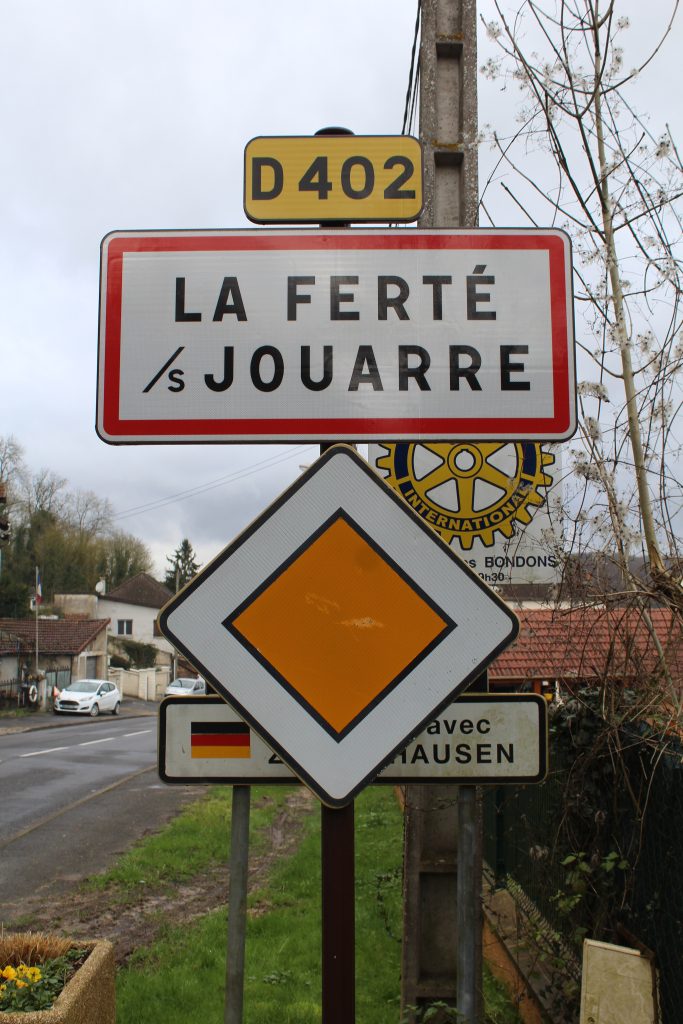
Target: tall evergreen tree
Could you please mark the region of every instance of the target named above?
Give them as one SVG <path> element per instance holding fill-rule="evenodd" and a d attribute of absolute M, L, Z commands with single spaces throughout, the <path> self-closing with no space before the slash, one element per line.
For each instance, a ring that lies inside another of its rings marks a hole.
<path fill-rule="evenodd" d="M 172 556 L 167 556 L 168 566 L 164 581 L 165 585 L 174 592 L 186 584 L 199 570 L 200 565 L 196 560 L 196 554 L 189 540 L 184 538 Z"/>

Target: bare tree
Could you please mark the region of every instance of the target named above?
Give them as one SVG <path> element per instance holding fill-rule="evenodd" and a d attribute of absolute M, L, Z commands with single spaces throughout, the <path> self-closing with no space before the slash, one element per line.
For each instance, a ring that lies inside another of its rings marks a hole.
<path fill-rule="evenodd" d="M 101 498 L 94 492 L 90 490 L 84 491 L 80 490 L 71 492 L 67 495 L 63 505 L 62 514 L 67 523 L 74 528 L 81 534 L 92 536 L 108 534 L 112 527 L 113 507 L 108 498 Z"/>
<path fill-rule="evenodd" d="M 24 451 L 22 446 L 12 434 L 5 437 L 0 436 L 0 481 L 11 483 L 14 477 L 25 471 L 24 456 Z"/>
<path fill-rule="evenodd" d="M 138 572 L 151 570 L 152 560 L 146 545 L 131 535 L 113 529 L 113 509 L 110 501 L 89 490 L 70 491 L 66 480 L 47 467 L 33 473 L 24 461 L 22 446 L 12 435 L 0 438 L 0 483 L 6 482 L 12 523 L 12 544 L 6 548 L 5 582 L 12 580 L 26 587 L 32 585 L 36 565 L 40 566 L 45 592 L 53 593 L 59 590 L 92 590 L 101 575 L 105 575 L 111 588 L 129 576 Z M 4 596 L 0 592 L 0 605 Z"/>
<path fill-rule="evenodd" d="M 640 8 L 643 31 L 630 35 L 621 0 L 492 0 L 497 20 L 485 23 L 488 37 L 497 48 L 481 70 L 505 89 L 519 88 L 521 102 L 513 131 L 489 130 L 495 160 L 482 199 L 482 212 L 493 223 L 519 222 L 564 228 L 573 240 L 577 353 L 579 429 L 571 444 L 565 508 L 567 568 L 591 564 L 592 582 L 584 572 L 579 599 L 618 608 L 610 618 L 611 642 L 618 643 L 613 618 L 622 614 L 623 646 L 630 660 L 630 672 L 604 673 L 597 686 L 573 693 L 555 717 L 555 731 L 574 735 L 554 843 L 570 855 L 559 863 L 576 870 L 580 859 L 608 866 L 593 873 L 591 898 L 598 899 L 599 882 L 619 863 L 620 885 L 607 893 L 604 907 L 612 916 L 620 900 L 625 906 L 633 886 L 653 775 L 670 742 L 669 725 L 681 715 L 680 679 L 675 664 L 683 643 L 683 601 L 680 542 L 683 505 L 681 478 L 681 367 L 683 363 L 682 244 L 683 165 L 666 121 L 657 127 L 635 108 L 635 85 L 665 52 L 679 0 Z M 566 825 L 572 809 L 586 807 L 592 785 L 597 808 L 578 839 Z M 658 22 L 658 38 L 648 52 L 627 70 L 625 54 L 629 39 L 634 50 Z M 623 794 L 632 802 L 637 827 L 632 848 L 624 846 L 625 818 L 618 809 Z M 649 749 L 639 774 L 644 788 L 639 790 L 628 767 L 625 746 L 632 752 L 640 745 Z M 642 662 L 637 641 L 645 630 L 656 653 L 653 664 Z M 586 645 L 586 677 L 594 678 L 590 636 Z M 667 636 L 653 627 L 656 607 L 656 621 L 669 623 Z M 568 904 L 577 897 L 568 884 Z"/>
<path fill-rule="evenodd" d="M 100 553 L 99 572 L 106 578 L 108 589 L 113 589 L 135 574 L 152 571 L 152 558 L 148 548 L 142 541 L 128 533 L 116 530 L 100 541 Z"/>
<path fill-rule="evenodd" d="M 518 129 L 506 135 L 494 129 L 492 138 L 498 157 L 482 200 L 483 209 L 493 220 L 498 190 L 529 223 L 561 226 L 573 239 L 579 370 L 579 431 L 571 452 L 577 488 L 573 497 L 572 538 L 581 550 L 601 550 L 617 564 L 624 588 L 644 599 L 667 603 L 679 617 L 683 612 L 678 543 L 683 501 L 679 471 L 681 450 L 678 418 L 681 405 L 680 370 L 683 363 L 680 243 L 683 166 L 667 126 L 654 133 L 630 100 L 630 88 L 658 55 L 671 30 L 679 0 L 672 2 L 654 49 L 633 70 L 625 71 L 622 40 L 629 21 L 618 16 L 619 0 L 525 0 L 509 21 L 502 0 L 493 0 L 500 20 L 487 23 L 488 36 L 497 42 L 500 53 L 481 69 L 490 77 L 518 84 L 522 95 Z M 644 577 L 631 571 L 639 545 L 647 570 Z"/>
<path fill-rule="evenodd" d="M 65 478 L 59 476 L 50 469 L 43 468 L 32 474 L 25 472 L 19 477 L 18 494 L 18 505 L 25 518 L 29 520 L 36 515 L 42 513 L 57 520 L 63 514 L 66 501 L 66 490 L 67 482 Z"/>

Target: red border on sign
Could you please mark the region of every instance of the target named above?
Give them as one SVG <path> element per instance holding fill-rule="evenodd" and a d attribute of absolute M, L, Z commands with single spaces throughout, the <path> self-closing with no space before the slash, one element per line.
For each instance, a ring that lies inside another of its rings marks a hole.
<path fill-rule="evenodd" d="M 573 427 L 573 390 L 570 376 L 568 332 L 570 325 L 566 259 L 568 239 L 559 233 L 512 232 L 508 233 L 435 233 L 406 230 L 399 234 L 345 232 L 341 234 L 270 232 L 247 233 L 116 235 L 107 240 L 104 276 L 106 283 L 105 326 L 102 379 L 102 426 L 108 440 L 187 440 L 267 440 L 279 441 L 337 437 L 358 440 L 454 437 L 495 438 L 497 428 L 502 436 L 563 439 L 571 435 Z M 123 257 L 128 253 L 323 250 L 327 249 L 399 250 L 442 249 L 540 250 L 548 252 L 550 279 L 554 416 L 545 418 L 457 417 L 303 419 L 299 417 L 271 419 L 121 419 L 119 415 L 120 391 Z"/>

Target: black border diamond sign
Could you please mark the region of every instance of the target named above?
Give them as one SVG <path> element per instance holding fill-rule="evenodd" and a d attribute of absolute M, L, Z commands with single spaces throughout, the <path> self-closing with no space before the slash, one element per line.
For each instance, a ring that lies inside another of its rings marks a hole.
<path fill-rule="evenodd" d="M 455 696 L 464 690 L 517 635 L 519 622 L 510 610 L 373 471 L 353 449 L 342 445 L 330 449 L 163 608 L 159 620 L 162 633 L 182 652 L 325 804 L 342 807 Z M 347 561 L 339 558 L 339 546 L 348 540 L 353 587 L 345 577 Z M 358 651 L 366 652 L 362 683 L 358 683 Z M 336 707 L 352 707 L 335 717 Z M 328 559 L 335 572 L 324 572 Z"/>

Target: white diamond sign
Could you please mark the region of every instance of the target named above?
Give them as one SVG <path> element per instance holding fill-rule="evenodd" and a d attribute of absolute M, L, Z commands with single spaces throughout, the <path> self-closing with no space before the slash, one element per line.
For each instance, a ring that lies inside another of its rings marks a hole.
<path fill-rule="evenodd" d="M 327 452 L 180 592 L 160 613 L 161 631 L 198 669 L 326 805 L 343 806 L 454 697 L 469 685 L 516 635 L 519 624 L 510 610 L 369 467 L 352 448 L 338 445 Z"/>

